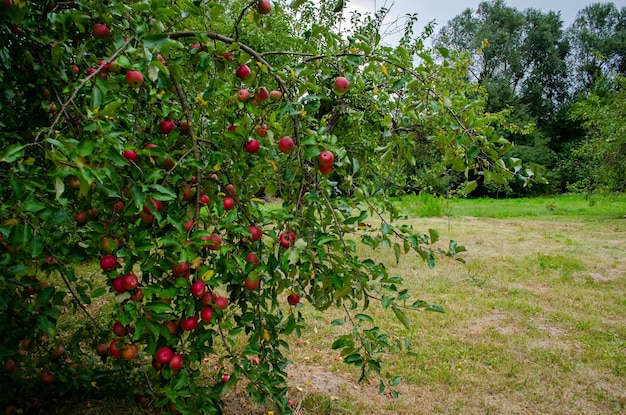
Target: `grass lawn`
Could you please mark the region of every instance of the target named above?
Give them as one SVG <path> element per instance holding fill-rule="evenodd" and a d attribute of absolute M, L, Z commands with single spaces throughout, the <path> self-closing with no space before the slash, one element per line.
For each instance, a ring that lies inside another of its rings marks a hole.
<path fill-rule="evenodd" d="M 403 198 L 399 204 L 414 227 L 425 232 L 430 228 L 440 230 L 442 249 L 450 238 L 467 247 L 466 265 L 442 259 L 434 270 L 430 270 L 414 256 L 406 255 L 398 266 L 389 260 L 388 265 L 405 279 L 411 291 L 424 300 L 445 307 L 446 313 L 413 313 L 413 330 L 407 331 L 392 317 L 377 310 L 378 325 L 399 336 L 408 336 L 412 342 L 414 355 L 388 356 L 386 371 L 403 376 L 399 399 L 377 394 L 377 383 L 357 385 L 358 374 L 342 364 L 330 346 L 338 331 L 327 324 L 342 314 L 309 312 L 313 326 L 303 337 L 304 344 L 293 349 L 292 389 L 304 399 L 306 414 L 593 414 L 626 413 L 626 217 L 626 197 L 596 198 L 593 204 L 578 195 L 562 197 L 512 200 L 456 199 L 448 202 L 450 217 L 419 218 L 422 208 L 419 198 Z M 383 261 L 393 257 L 393 253 L 364 250 L 362 254 Z"/>
<path fill-rule="evenodd" d="M 393 335 L 411 339 L 413 354 L 387 355 L 384 370 L 403 378 L 397 399 L 389 394 L 378 394 L 378 380 L 358 385 L 359 373 L 343 363 L 331 346 L 336 336 L 350 327 L 330 327 L 330 321 L 343 316 L 340 311 L 317 312 L 305 304 L 303 308 L 310 325 L 301 338 L 291 337 L 289 378 L 290 396 L 297 403 L 302 415 L 368 414 L 626 414 L 626 217 L 626 197 L 594 198 L 592 203 L 579 195 L 547 198 L 503 200 L 403 198 L 397 204 L 407 216 L 406 221 L 422 232 L 434 227 L 440 232 L 442 249 L 452 238 L 469 250 L 463 254 L 466 264 L 442 258 L 432 271 L 414 255 L 405 254 L 399 264 L 395 264 L 393 253 L 363 248 L 362 255 L 388 264 L 393 274 L 402 275 L 414 296 L 445 308 L 446 313 L 416 312 L 408 313 L 413 322 L 410 331 L 374 304 L 371 311 L 378 325 Z M 227 396 L 227 414 L 246 415 L 267 415 L 268 409 L 250 405 L 244 394 L 235 392 Z M 115 413 L 135 413 L 122 411 L 116 407 Z"/>

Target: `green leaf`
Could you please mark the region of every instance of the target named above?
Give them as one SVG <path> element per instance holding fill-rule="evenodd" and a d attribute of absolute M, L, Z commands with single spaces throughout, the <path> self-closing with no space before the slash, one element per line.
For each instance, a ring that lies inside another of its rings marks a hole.
<path fill-rule="evenodd" d="M 306 2 L 308 0 L 294 0 L 290 3 L 290 7 L 294 9 L 298 8 L 300 6 Z"/>
<path fill-rule="evenodd" d="M 337 350 L 335 349 L 340 349 L 348 347 L 354 347 L 354 343 L 352 340 L 346 339 L 336 339 L 331 346 L 332 349 Z"/>
<path fill-rule="evenodd" d="M 157 302 L 151 302 L 144 305 L 144 308 L 153 311 L 157 313 L 164 313 L 172 311 L 172 309 L 170 305 L 160 301 L 155 301 Z"/>
<path fill-rule="evenodd" d="M 47 334 L 48 336 L 53 337 L 55 336 L 56 326 L 56 324 L 50 320 L 47 316 L 43 315 L 38 315 L 37 318 L 38 328 L 43 332 Z"/>
<path fill-rule="evenodd" d="M 472 180 L 474 181 L 467 182 L 461 191 L 462 194 L 466 195 L 470 193 L 475 190 L 478 186 L 478 184 L 476 180 Z"/>
<path fill-rule="evenodd" d="M 407 317 L 403 311 L 397 307 L 393 306 L 392 305 L 392 309 L 396 317 L 405 327 L 405 328 L 410 329 L 410 323 Z"/>
<path fill-rule="evenodd" d="M 116 100 L 109 103 L 97 114 L 101 117 L 108 116 L 113 116 L 116 114 L 117 110 L 123 103 L 124 102 L 120 100 Z"/>
<path fill-rule="evenodd" d="M 107 293 L 107 289 L 103 287 L 101 287 L 92 291 L 90 296 L 91 296 L 92 299 L 100 297 Z"/>
<path fill-rule="evenodd" d="M 431 244 L 433 244 L 437 242 L 439 240 L 440 236 L 438 231 L 434 229 L 429 229 L 430 241 Z"/>
<path fill-rule="evenodd" d="M 22 157 L 23 157 L 24 153 L 24 145 L 18 144 L 12 144 L 7 147 L 0 158 L 0 162 L 4 162 L 11 163 L 17 160 Z"/>
<path fill-rule="evenodd" d="M 354 319 L 364 322 L 374 323 L 374 320 L 370 316 L 365 314 L 359 313 L 354 316 Z"/>
<path fill-rule="evenodd" d="M 30 245 L 31 255 L 34 258 L 39 256 L 43 252 L 44 246 L 42 239 L 38 236 L 35 236 L 31 241 Z"/>
<path fill-rule="evenodd" d="M 346 319 L 344 318 L 340 319 L 333 320 L 331 323 L 331 326 L 340 326 L 346 323 Z"/>
<path fill-rule="evenodd" d="M 169 36 L 166 34 L 157 34 L 153 35 L 147 36 L 143 39 L 144 41 L 144 46 L 150 49 L 156 48 L 159 48 L 163 46 L 167 43 L 169 42 Z"/>
<path fill-rule="evenodd" d="M 102 94 L 100 90 L 96 85 L 92 90 L 92 94 L 91 107 L 93 109 L 99 108 L 101 104 L 102 98 Z"/>

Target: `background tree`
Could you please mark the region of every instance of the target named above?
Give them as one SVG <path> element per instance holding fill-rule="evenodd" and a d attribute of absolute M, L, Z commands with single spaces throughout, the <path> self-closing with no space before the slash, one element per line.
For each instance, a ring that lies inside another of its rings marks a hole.
<path fill-rule="evenodd" d="M 562 29 L 563 23 L 558 14 L 554 12 L 544 13 L 535 9 L 520 10 L 507 6 L 504 1 L 498 1 L 482 2 L 475 11 L 468 9 L 453 19 L 441 29 L 435 40 L 435 44 L 469 53 L 473 64 L 468 76 L 484 88 L 487 95 L 487 111 L 509 110 L 510 114 L 506 119 L 522 128 L 501 132 L 516 145 L 512 155 L 551 168 L 555 165 L 556 155 L 552 147 L 550 129 L 558 108 L 568 97 L 567 67 L 566 62 L 569 46 Z M 514 192 L 521 192 L 523 188 L 514 186 Z"/>

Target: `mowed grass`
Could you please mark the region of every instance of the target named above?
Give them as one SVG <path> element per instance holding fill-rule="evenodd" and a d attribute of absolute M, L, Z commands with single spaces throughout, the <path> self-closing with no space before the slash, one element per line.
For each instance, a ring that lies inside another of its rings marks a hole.
<path fill-rule="evenodd" d="M 305 308 L 312 325 L 291 353 L 294 362 L 290 384 L 296 396 L 306 396 L 310 406 L 325 402 L 324 410 L 314 409 L 302 413 L 311 414 L 626 414 L 626 218 L 626 198 L 618 197 L 612 204 L 607 200 L 597 201 L 592 207 L 584 198 L 571 196 L 563 198 L 511 200 L 450 200 L 451 217 L 420 218 L 410 212 L 407 221 L 425 233 L 430 227 L 439 230 L 443 249 L 451 238 L 466 246 L 465 265 L 443 258 L 432 271 L 414 256 L 407 253 L 396 266 L 392 252 L 363 250 L 362 255 L 387 263 L 394 274 L 403 276 L 409 289 L 419 298 L 444 307 L 446 314 L 423 312 L 409 313 L 414 323 L 408 331 L 392 316 L 374 305 L 371 311 L 380 327 L 399 337 L 409 337 L 414 355 L 401 354 L 385 356 L 385 371 L 403 377 L 399 399 L 377 393 L 378 381 L 357 385 L 358 372 L 347 367 L 330 347 L 335 336 L 348 328 L 330 328 L 329 321 L 342 316 L 341 311 L 320 313 Z"/>
<path fill-rule="evenodd" d="M 359 370 L 345 364 L 331 345 L 337 336 L 352 329 L 347 325 L 332 328 L 329 322 L 344 316 L 339 309 L 320 313 L 304 302 L 302 309 L 309 325 L 301 337 L 290 337 L 289 395 L 301 415 L 441 414 L 626 414 L 626 217 L 626 197 L 596 198 L 593 204 L 579 196 L 509 200 L 435 199 L 421 196 L 403 198 L 397 203 L 415 230 L 427 233 L 430 228 L 437 229 L 441 236 L 438 246 L 445 249 L 450 238 L 467 247 L 466 265 L 443 257 L 431 271 L 415 254 L 407 253 L 397 265 L 391 251 L 362 248 L 361 255 L 387 264 L 392 274 L 402 276 L 414 297 L 445 307 L 446 313 L 407 312 L 412 322 L 410 331 L 401 325 L 393 315 L 374 303 L 367 312 L 375 318 L 377 325 L 394 337 L 411 339 L 411 352 L 385 355 L 384 373 L 402 376 L 398 399 L 388 393 L 378 394 L 378 379 L 358 384 Z M 256 406 L 247 399 L 241 387 L 226 397 L 228 415 L 267 415 L 273 408 Z M 112 409 L 104 402 L 88 413 L 137 413 L 134 407 Z M 63 413 L 82 414 L 65 409 Z"/>

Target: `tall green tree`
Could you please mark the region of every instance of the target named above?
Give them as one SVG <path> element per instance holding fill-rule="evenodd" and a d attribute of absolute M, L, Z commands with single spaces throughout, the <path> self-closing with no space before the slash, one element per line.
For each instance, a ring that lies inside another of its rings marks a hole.
<path fill-rule="evenodd" d="M 573 86 L 575 90 L 584 90 L 592 88 L 596 79 L 617 74 L 626 75 L 626 7 L 619 8 L 612 2 L 605 3 L 594 3 L 579 11 L 574 22 L 568 30 L 568 35 L 572 48 L 572 73 L 576 75 Z"/>

